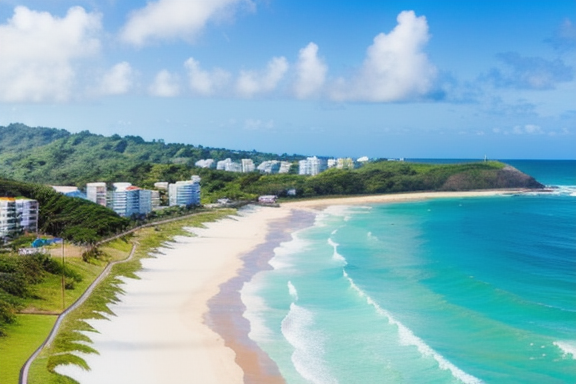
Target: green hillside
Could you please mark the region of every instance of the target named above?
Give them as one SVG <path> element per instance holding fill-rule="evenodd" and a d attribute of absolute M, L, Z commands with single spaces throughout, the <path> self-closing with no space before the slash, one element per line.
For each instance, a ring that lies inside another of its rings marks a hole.
<path fill-rule="evenodd" d="M 297 161 L 305 157 L 296 155 L 264 153 L 253 151 L 240 151 L 183 144 L 167 144 L 162 141 L 148 142 L 138 136 L 124 136 L 114 135 L 109 137 L 93 134 L 87 131 L 72 134 L 64 130 L 44 128 L 31 128 L 21 124 L 12 124 L 5 127 L 0 126 L 0 177 L 22 181 L 27 181 L 55 185 L 72 185 L 83 186 L 88 182 L 98 181 L 113 182 L 121 180 L 149 188 L 155 181 L 176 181 L 185 172 L 185 179 L 190 177 L 189 169 L 193 167 L 195 162 L 201 159 L 211 158 L 217 160 L 251 158 L 257 163 L 267 160 Z"/>

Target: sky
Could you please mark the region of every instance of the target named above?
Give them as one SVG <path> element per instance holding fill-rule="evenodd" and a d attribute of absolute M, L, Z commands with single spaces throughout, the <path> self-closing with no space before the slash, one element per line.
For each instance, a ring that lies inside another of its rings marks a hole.
<path fill-rule="evenodd" d="M 0 126 L 18 122 L 31 126 L 62 128 L 72 132 L 85 131 L 105 135 L 138 135 L 145 139 L 241 150 L 338 157 L 373 157 L 503 159 L 576 159 L 576 0 L 381 0 L 377 1 L 321 0 L 0 0 Z"/>

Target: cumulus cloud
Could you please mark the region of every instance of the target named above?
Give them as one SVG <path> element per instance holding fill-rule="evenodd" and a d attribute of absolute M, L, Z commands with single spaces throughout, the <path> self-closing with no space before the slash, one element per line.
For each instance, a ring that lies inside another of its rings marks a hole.
<path fill-rule="evenodd" d="M 202 95 L 212 95 L 223 88 L 229 82 L 230 74 L 222 69 L 214 69 L 210 71 L 202 69 L 199 62 L 192 58 L 189 58 L 184 64 L 188 72 L 190 88 L 195 93 Z"/>
<path fill-rule="evenodd" d="M 397 18 L 398 25 L 388 34 L 381 33 L 375 37 L 373 43 L 367 50 L 367 54 L 364 62 L 358 73 L 349 80 L 339 79 L 332 94 L 334 99 L 343 101 L 347 100 L 377 102 L 389 102 L 405 100 L 420 97 L 427 94 L 432 88 L 437 71 L 435 67 L 429 61 L 423 50 L 429 39 L 427 19 L 423 16 L 417 17 L 413 11 L 402 11 Z"/>
<path fill-rule="evenodd" d="M 180 91 L 179 81 L 177 76 L 173 74 L 166 70 L 161 70 L 156 76 L 153 82 L 149 88 L 150 94 L 154 96 L 165 97 L 173 97 L 179 95 Z"/>
<path fill-rule="evenodd" d="M 236 84 L 236 89 L 239 94 L 245 97 L 251 97 L 257 94 L 273 91 L 284 76 L 288 70 L 289 66 L 288 61 L 283 57 L 275 57 L 268 63 L 267 68 L 264 72 L 250 71 L 241 71 Z"/>
<path fill-rule="evenodd" d="M 37 12 L 19 5 L 14 11 L 13 17 L 0 26 L 0 48 L 2 52 L 0 63 L 0 101 L 21 102 L 64 101 L 70 98 L 76 73 L 74 64 L 77 60 L 93 56 L 99 52 L 100 44 L 97 34 L 101 28 L 101 18 L 99 14 L 87 13 L 82 7 L 71 7 L 63 18 L 55 17 L 47 12 Z"/>
<path fill-rule="evenodd" d="M 498 87 L 507 87 L 521 89 L 533 89 L 537 90 L 554 89 L 558 83 L 564 82 L 568 82 L 574 79 L 574 68 L 567 65 L 560 59 L 552 60 L 548 60 L 538 57 L 522 57 L 517 53 L 509 52 L 498 54 L 498 59 L 505 64 L 505 69 L 495 68 L 491 70 L 485 78 Z"/>
<path fill-rule="evenodd" d="M 121 62 L 112 67 L 103 77 L 101 87 L 101 93 L 105 95 L 117 95 L 127 93 L 132 86 L 133 78 L 133 70 L 129 63 L 125 62 Z"/>
<path fill-rule="evenodd" d="M 318 56 L 318 46 L 314 43 L 311 42 L 304 48 L 299 51 L 299 59 L 296 65 L 296 73 L 297 79 L 294 87 L 295 93 L 298 98 L 306 98 L 317 94 L 324 84 L 328 67 Z"/>
<path fill-rule="evenodd" d="M 150 2 L 143 8 L 132 13 L 122 30 L 120 36 L 123 41 L 140 47 L 152 41 L 171 39 L 182 39 L 186 41 L 192 41 L 204 28 L 207 22 L 225 16 L 239 4 L 253 4 L 247 0 L 203 0 L 199 1 L 183 0 L 161 0 Z"/>

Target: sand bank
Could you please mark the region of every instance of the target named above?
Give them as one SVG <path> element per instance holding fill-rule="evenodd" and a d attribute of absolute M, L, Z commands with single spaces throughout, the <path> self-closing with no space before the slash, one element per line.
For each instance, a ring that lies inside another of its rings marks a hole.
<path fill-rule="evenodd" d="M 414 201 L 435 198 L 449 198 L 472 197 L 481 197 L 494 196 L 513 193 L 518 193 L 523 192 L 520 190 L 485 190 L 481 191 L 438 192 L 421 192 L 407 193 L 361 196 L 343 197 L 320 199 L 314 199 L 291 202 L 281 204 L 284 208 L 293 209 L 305 208 L 319 209 L 334 205 L 377 204 L 378 203 Z"/>

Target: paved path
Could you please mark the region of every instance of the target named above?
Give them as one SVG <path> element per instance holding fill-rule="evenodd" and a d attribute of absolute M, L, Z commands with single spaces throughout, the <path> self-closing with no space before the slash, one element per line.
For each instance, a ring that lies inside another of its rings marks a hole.
<path fill-rule="evenodd" d="M 132 259 L 136 249 L 136 244 L 133 246 L 128 258 L 123 260 L 110 262 L 98 277 L 94 280 L 83 294 L 70 306 L 59 315 L 48 337 L 30 357 L 23 366 L 20 372 L 19 384 L 28 384 L 28 377 L 30 366 L 45 346 L 49 345 L 53 341 L 57 334 L 60 326 L 65 317 L 74 310 L 84 303 L 91 294 L 95 288 L 109 273 L 112 267 L 116 264 L 127 262 Z M 148 223 L 143 225 L 129 230 L 99 242 L 94 245 L 95 247 L 119 238 L 143 228 L 169 223 L 205 213 L 206 211 L 150 223 Z"/>
<path fill-rule="evenodd" d="M 134 256 L 136 248 L 136 244 L 134 244 L 128 258 L 122 260 L 110 262 L 102 272 L 89 286 L 86 290 L 75 302 L 59 315 L 50 333 L 47 338 L 31 356 L 25 363 L 20 372 L 19 384 L 28 384 L 28 375 L 30 367 L 32 363 L 42 350 L 46 346 L 50 345 L 53 341 L 57 334 L 62 322 L 67 315 L 85 302 L 99 283 L 107 276 L 114 265 L 130 261 Z"/>

